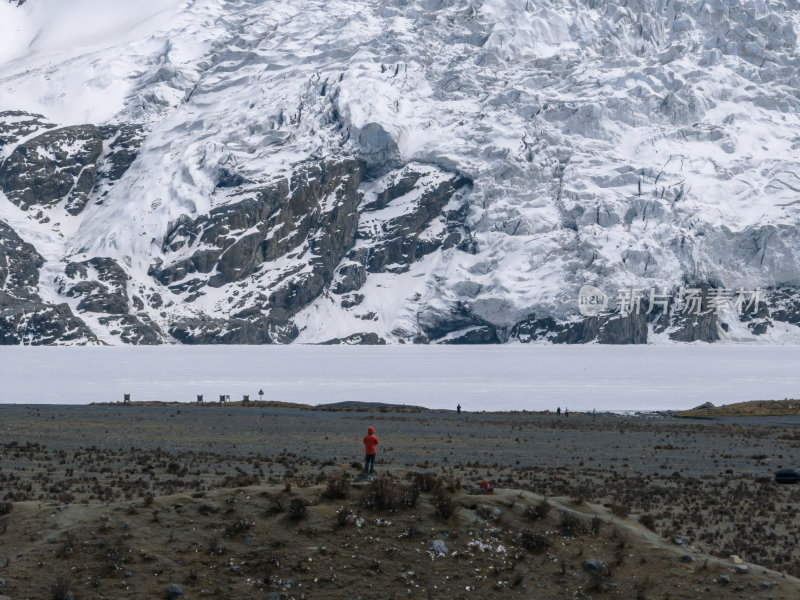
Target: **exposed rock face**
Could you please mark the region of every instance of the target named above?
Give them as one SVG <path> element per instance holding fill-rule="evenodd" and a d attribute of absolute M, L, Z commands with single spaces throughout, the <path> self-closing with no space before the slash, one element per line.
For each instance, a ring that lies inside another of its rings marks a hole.
<path fill-rule="evenodd" d="M 86 207 L 98 181 L 107 182 L 101 196 L 107 193 L 108 185 L 119 179 L 131 165 L 143 140 L 143 127 L 133 124 L 118 126 L 106 126 L 99 128 L 92 125 L 74 126 L 48 130 L 18 145 L 0 166 L 0 188 L 10 200 L 25 210 L 34 206 L 51 207 L 63 202 L 67 214 L 77 215 Z M 0 142 L 11 143 L 37 130 L 49 127 L 39 115 L 7 112 L 0 114 Z M 104 155 L 104 140 L 109 150 Z"/>
<path fill-rule="evenodd" d="M 81 319 L 76 318 L 66 304 L 55 305 L 44 302 L 38 294 L 39 271 L 44 262 L 33 246 L 22 241 L 10 226 L 0 220 L 0 344 L 17 344 L 36 345 L 58 343 L 85 343 L 98 341 Z"/>
<path fill-rule="evenodd" d="M 38 205 L 50 207 L 64 200 L 66 212 L 74 215 L 80 213 L 87 204 L 96 179 L 97 171 L 97 162 L 103 150 L 103 140 L 98 127 L 85 125 L 50 130 L 18 146 L 0 167 L 0 188 L 12 202 L 24 209 Z"/>
<path fill-rule="evenodd" d="M 386 345 L 386 340 L 374 333 L 357 333 L 344 338 L 335 338 L 321 343 L 324 345 Z"/>
<path fill-rule="evenodd" d="M 352 159 L 304 166 L 297 170 L 290 181 L 282 180 L 272 185 L 251 190 L 247 199 L 224 205 L 195 220 L 182 219 L 172 226 L 164 240 L 164 253 L 167 263 L 154 265 L 151 271 L 153 277 L 189 302 L 204 294 L 203 287 L 215 288 L 241 283 L 267 275 L 269 279 L 257 292 L 246 292 L 233 302 L 230 322 L 182 320 L 170 329 L 171 334 L 185 343 L 207 343 L 211 337 L 226 343 L 269 343 L 275 339 L 286 341 L 296 335 L 296 329 L 289 324 L 290 317 L 317 297 L 330 282 L 336 267 L 353 244 L 358 223 L 359 187 L 363 166 Z M 277 272 L 273 266 L 276 262 L 282 265 Z"/>
<path fill-rule="evenodd" d="M 369 273 L 405 273 L 417 261 L 436 250 L 457 247 L 462 250 L 469 249 L 469 233 L 466 224 L 466 204 L 459 202 L 449 210 L 445 210 L 454 200 L 457 192 L 472 185 L 468 178 L 445 172 L 429 165 L 413 164 L 391 173 L 372 184 L 362 205 L 356 246 L 338 268 L 331 291 L 338 295 L 348 294 L 357 290 L 366 282 Z M 348 297 L 341 300 L 342 306 L 351 305 L 352 299 Z"/>
<path fill-rule="evenodd" d="M 76 309 L 81 313 L 95 313 L 100 323 L 108 328 L 110 334 L 119 337 L 122 342 L 143 345 L 159 344 L 163 336 L 159 329 L 144 312 L 140 312 L 138 317 L 131 313 L 136 310 L 142 311 L 144 306 L 140 299 L 137 306 L 130 305 L 127 288 L 129 276 L 113 259 L 105 257 L 96 257 L 82 262 L 70 262 L 65 266 L 65 277 L 61 279 L 59 293 L 69 298 L 81 298 Z"/>
<path fill-rule="evenodd" d="M 55 127 L 55 125 L 47 122 L 44 116 L 20 111 L 0 111 L 0 157 L 5 148 L 14 144 L 23 137 L 27 137 L 41 130 Z"/>
<path fill-rule="evenodd" d="M 517 323 L 510 332 L 510 338 L 519 342 L 550 341 L 554 343 L 581 344 L 595 341 L 605 344 L 647 344 L 648 327 L 644 315 L 633 315 L 623 316 L 610 314 L 589 317 L 570 322 L 561 323 L 550 317 L 530 318 Z"/>

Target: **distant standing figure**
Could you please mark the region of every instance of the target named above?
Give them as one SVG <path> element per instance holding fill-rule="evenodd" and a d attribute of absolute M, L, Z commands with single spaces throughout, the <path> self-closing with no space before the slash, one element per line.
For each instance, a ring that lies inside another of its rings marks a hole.
<path fill-rule="evenodd" d="M 565 407 L 565 412 L 564 410 L 565 418 L 568 418 L 569 414 L 568 407 Z"/>
<path fill-rule="evenodd" d="M 596 409 L 593 409 L 592 414 L 592 420 L 595 421 L 596 419 Z"/>
<path fill-rule="evenodd" d="M 560 416 L 561 415 L 561 411 L 560 407 L 561 406 L 557 407 L 557 411 L 556 412 L 557 416 Z"/>
<path fill-rule="evenodd" d="M 457 406 L 457 414 L 461 415 L 461 406 L 459 403 Z"/>
<path fill-rule="evenodd" d="M 374 434 L 374 428 L 371 426 L 368 427 L 368 434 L 364 436 L 363 441 L 365 448 L 364 474 L 370 474 L 374 473 L 374 466 L 376 454 L 376 448 L 378 444 L 378 438 Z"/>

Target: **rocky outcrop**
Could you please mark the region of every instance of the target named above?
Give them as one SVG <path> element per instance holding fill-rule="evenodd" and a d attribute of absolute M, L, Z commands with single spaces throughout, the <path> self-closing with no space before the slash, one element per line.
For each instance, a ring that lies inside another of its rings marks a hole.
<path fill-rule="evenodd" d="M 540 341 L 549 341 L 553 343 L 580 344 L 595 342 L 606 344 L 647 344 L 648 328 L 644 315 L 634 314 L 624 316 L 613 314 L 604 314 L 564 322 L 560 322 L 549 316 L 538 318 L 532 316 L 514 325 L 510 332 L 510 340 L 526 343 Z"/>
<path fill-rule="evenodd" d="M 11 201 L 24 210 L 35 207 L 50 208 L 62 204 L 67 213 L 74 215 L 81 213 L 89 201 L 97 184 L 103 181 L 106 185 L 102 195 L 106 194 L 109 186 L 123 175 L 135 158 L 143 139 L 142 126 L 129 125 L 97 127 L 86 125 L 49 129 L 17 145 L 0 167 L 0 188 Z M 0 141 L 11 144 L 35 131 L 49 127 L 39 115 L 7 112 L 0 114 Z M 104 144 L 108 145 L 107 153 Z"/>
<path fill-rule="evenodd" d="M 36 114 L 19 111 L 0 111 L 0 153 L 8 146 L 15 144 L 21 139 L 29 136 L 41 130 L 54 128 L 56 126 L 46 121 L 43 115 Z"/>
<path fill-rule="evenodd" d="M 50 130 L 18 145 L 0 167 L 0 188 L 10 200 L 24 210 L 34 206 L 51 207 L 63 201 L 67 212 L 74 215 L 80 213 L 88 202 L 95 183 L 97 172 L 97 162 L 103 151 L 103 140 L 98 128 L 91 125 L 83 125 Z"/>
<path fill-rule="evenodd" d="M 425 235 L 434 219 L 441 219 L 446 205 L 451 201 L 458 190 L 471 185 L 470 179 L 432 169 L 418 170 L 422 165 L 403 168 L 388 187 L 378 193 L 376 199 L 362 208 L 362 220 L 358 232 L 359 239 L 365 240 L 367 251 L 354 253 L 350 258 L 356 263 L 363 262 L 366 270 L 372 273 L 407 271 L 412 263 L 438 249 L 456 246 L 464 243 L 465 214 L 464 205 L 444 214 L 443 227 L 427 236 Z M 390 214 L 382 215 L 384 211 Z"/>
<path fill-rule="evenodd" d="M 172 225 L 164 239 L 163 248 L 166 262 L 153 265 L 150 272 L 154 279 L 189 302 L 204 294 L 204 288 L 214 288 L 256 280 L 264 281 L 257 291 L 242 294 L 231 306 L 230 320 L 223 322 L 212 319 L 195 319 L 181 320 L 170 328 L 171 335 L 186 343 L 206 343 L 211 337 L 223 343 L 270 343 L 277 340 L 286 341 L 296 335 L 296 329 L 289 322 L 290 317 L 317 297 L 330 284 L 334 271 L 354 242 L 358 220 L 359 190 L 363 168 L 358 161 L 345 159 L 301 166 L 290 179 L 250 190 L 246 199 L 221 206 L 196 219 L 182 219 Z"/>
<path fill-rule="evenodd" d="M 248 319 L 238 318 L 223 319 L 219 318 L 189 318 L 176 320 L 169 328 L 170 335 L 180 342 L 187 344 L 259 344 L 288 343 L 297 337 L 297 328 L 290 324 L 281 326 L 276 324 L 266 317 L 262 316 Z"/>
<path fill-rule="evenodd" d="M 373 332 L 368 333 L 359 333 L 353 334 L 344 338 L 334 338 L 321 343 L 321 345 L 386 345 L 386 340 Z"/>
<path fill-rule="evenodd" d="M 78 343 L 97 342 L 96 338 L 83 321 L 75 317 L 67 304 L 47 304 L 38 294 L 39 273 L 44 261 L 33 246 L 23 241 L 9 225 L 0 220 L 0 344 L 15 344 L 38 345 L 60 343 Z"/>
<path fill-rule="evenodd" d="M 64 278 L 60 280 L 59 293 L 67 297 L 80 299 L 76 307 L 79 313 L 95 313 L 101 325 L 105 326 L 111 335 L 117 336 L 125 343 L 148 345 L 160 343 L 162 336 L 159 329 L 142 310 L 144 304 L 139 300 L 139 306 L 131 306 L 127 289 L 129 276 L 113 259 L 105 257 L 95 257 L 82 262 L 71 262 L 66 265 Z M 137 309 L 141 311 L 138 317 L 130 312 Z"/>
<path fill-rule="evenodd" d="M 471 185 L 471 181 L 463 176 L 446 172 L 430 165 L 412 164 L 391 173 L 375 183 L 362 204 L 356 246 L 337 269 L 330 292 L 340 295 L 350 294 L 363 286 L 370 273 L 403 273 L 408 271 L 413 263 L 436 250 L 457 247 L 462 250 L 469 250 L 471 241 L 466 223 L 467 206 L 465 202 L 455 200 L 458 193 Z M 342 307 L 352 306 L 352 300 L 346 297 L 341 299 Z"/>

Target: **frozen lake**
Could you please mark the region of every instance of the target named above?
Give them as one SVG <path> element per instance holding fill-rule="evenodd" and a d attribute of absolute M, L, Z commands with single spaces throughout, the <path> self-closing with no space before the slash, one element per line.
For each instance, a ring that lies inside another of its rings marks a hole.
<path fill-rule="evenodd" d="M 265 391 L 264 399 L 313 404 L 357 400 L 453 409 L 459 401 L 465 410 L 540 410 L 566 406 L 573 410 L 650 410 L 690 408 L 707 401 L 720 404 L 757 399 L 780 399 L 800 396 L 800 346 L 683 345 L 679 346 L 556 346 L 528 345 L 480 346 L 400 346 L 368 347 L 294 346 L 0 347 L 0 403 L 73 404 L 121 400 L 123 393 L 131 393 L 133 401 L 194 401 L 198 393 L 213 401 L 221 394 L 229 394 L 232 400 L 240 400 L 244 393 L 257 400 L 259 388 Z"/>

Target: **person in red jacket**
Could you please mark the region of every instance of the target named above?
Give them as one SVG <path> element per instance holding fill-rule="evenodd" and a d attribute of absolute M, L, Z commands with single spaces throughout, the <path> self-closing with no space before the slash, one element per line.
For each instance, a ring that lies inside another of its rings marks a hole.
<path fill-rule="evenodd" d="M 374 466 L 376 454 L 376 447 L 378 444 L 378 439 L 376 435 L 374 435 L 374 428 L 371 426 L 368 427 L 368 434 L 363 439 L 365 450 L 364 473 L 374 473 Z"/>

